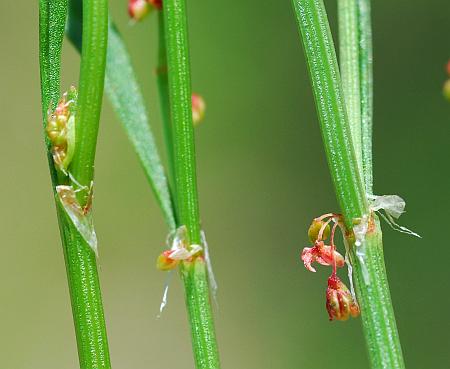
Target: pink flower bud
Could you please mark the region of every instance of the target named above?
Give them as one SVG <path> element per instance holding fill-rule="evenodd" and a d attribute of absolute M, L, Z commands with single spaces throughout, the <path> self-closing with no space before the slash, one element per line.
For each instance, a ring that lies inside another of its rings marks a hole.
<path fill-rule="evenodd" d="M 326 309 L 327 309 L 330 321 L 335 320 L 346 321 L 350 316 L 357 317 L 360 313 L 360 309 L 349 290 L 341 280 L 333 273 L 328 280 L 328 287 L 326 293 Z"/>
<path fill-rule="evenodd" d="M 206 107 L 206 104 L 203 98 L 199 94 L 193 93 L 192 96 L 192 108 L 193 122 L 194 126 L 197 126 L 204 119 Z"/>
<path fill-rule="evenodd" d="M 304 248 L 301 255 L 301 258 L 304 263 L 305 267 L 312 272 L 316 272 L 316 270 L 310 265 L 314 262 L 318 262 L 319 264 L 327 266 L 332 265 L 336 262 L 336 267 L 343 267 L 345 263 L 344 257 L 338 252 L 334 250 L 332 246 L 325 245 L 323 241 L 316 241 L 314 246 L 311 248 Z"/>
<path fill-rule="evenodd" d="M 138 21 L 142 20 L 149 12 L 151 8 L 150 4 L 145 0 L 129 0 L 128 7 L 129 16 L 133 19 L 133 20 Z"/>

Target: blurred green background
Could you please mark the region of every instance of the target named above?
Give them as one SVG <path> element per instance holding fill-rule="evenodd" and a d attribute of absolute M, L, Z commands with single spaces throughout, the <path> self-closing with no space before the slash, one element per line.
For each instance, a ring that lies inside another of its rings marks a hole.
<path fill-rule="evenodd" d="M 194 91 L 202 93 L 208 104 L 206 121 L 197 130 L 198 175 L 202 216 L 219 285 L 219 307 L 215 314 L 223 368 L 243 369 L 342 368 L 368 368 L 360 321 L 328 322 L 325 303 L 327 269 L 321 267 L 316 275 L 307 272 L 299 260 L 299 252 L 307 244 L 306 230 L 312 217 L 338 209 L 325 160 L 303 55 L 289 0 L 279 1 L 248 0 L 233 4 L 201 0 L 188 2 Z M 423 235 L 422 241 L 395 232 L 384 225 L 385 253 L 395 311 L 408 369 L 450 369 L 449 267 L 450 249 L 447 239 L 450 183 L 448 171 L 450 104 L 442 98 L 441 88 L 445 78 L 444 66 L 450 55 L 450 1 L 374 1 L 375 103 L 374 155 L 376 194 L 399 194 L 407 200 L 407 212 L 400 222 Z M 2 244 L 0 262 L 0 367 L 6 369 L 76 369 L 78 362 L 64 266 L 41 131 L 38 55 L 38 2 L 0 2 L 2 138 L 0 161 L 2 204 L 0 219 Z M 156 318 L 166 276 L 154 268 L 156 255 L 163 249 L 167 230 L 139 164 L 109 104 L 105 102 L 98 144 L 95 211 L 96 227 L 100 245 L 100 271 L 113 367 L 140 369 L 152 368 L 185 369 L 194 367 L 181 285 L 178 279 L 172 281 L 168 306 L 160 320 Z M 155 133 L 162 144 L 155 79 L 157 26 L 155 15 L 132 27 L 128 23 L 126 0 L 111 0 L 112 13 L 129 46 L 146 98 Z M 64 49 L 63 88 L 77 82 L 79 58 L 67 42 Z M 332 25 L 336 29 L 336 2 L 326 1 Z"/>

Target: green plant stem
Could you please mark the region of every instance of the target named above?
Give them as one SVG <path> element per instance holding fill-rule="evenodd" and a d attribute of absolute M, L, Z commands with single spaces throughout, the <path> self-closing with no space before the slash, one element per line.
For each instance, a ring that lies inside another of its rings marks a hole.
<path fill-rule="evenodd" d="M 192 243 L 200 244 L 200 224 L 196 176 L 194 134 L 192 121 L 191 88 L 187 26 L 185 0 L 169 0 L 164 2 L 164 18 L 166 41 L 168 73 L 171 127 L 173 132 L 173 138 L 175 169 L 175 186 L 180 223 L 186 225 Z"/>
<path fill-rule="evenodd" d="M 159 30 L 158 34 L 159 38 L 158 42 L 159 44 L 158 56 L 157 77 L 158 88 L 159 92 L 160 106 L 163 126 L 165 143 L 166 147 L 168 168 L 169 170 L 169 181 L 172 191 L 174 190 L 175 166 L 174 154 L 173 135 L 170 116 L 169 87 L 168 77 L 167 54 L 165 38 L 165 30 L 163 9 L 158 12 L 158 26 Z"/>
<path fill-rule="evenodd" d="M 293 0 L 294 7 L 307 60 L 315 98 L 327 160 L 338 200 L 348 228 L 352 228 L 352 220 L 369 213 L 368 205 L 355 156 L 338 69 L 336 55 L 324 6 L 322 0 Z"/>
<path fill-rule="evenodd" d="M 105 75 L 108 32 L 108 5 L 107 0 L 83 0 L 83 24 L 82 32 L 83 36 L 79 84 L 76 133 L 76 148 L 70 169 L 73 176 L 79 183 L 88 188 L 78 193 L 78 199 L 83 206 L 87 201 L 87 194 L 94 176 L 94 166 L 96 146 L 103 94 Z"/>
<path fill-rule="evenodd" d="M 41 90 L 41 104 L 42 108 L 44 133 L 47 121 L 48 110 L 53 111 L 60 98 L 60 78 L 62 45 L 67 14 L 67 0 L 50 1 L 48 0 L 39 0 L 39 50 Z M 56 169 L 53 163 L 53 157 L 51 151 L 51 145 L 47 135 L 44 135 L 50 172 L 54 191 L 58 178 Z"/>
<path fill-rule="evenodd" d="M 372 152 L 372 137 L 373 115 L 373 65 L 371 14 L 371 9 L 370 0 L 358 0 L 358 15 L 359 37 L 358 45 L 359 49 L 360 73 L 360 79 L 361 115 L 362 149 L 362 160 L 364 179 L 367 195 L 373 194 L 373 175 Z"/>
<path fill-rule="evenodd" d="M 343 92 L 346 104 L 349 124 L 359 173 L 362 173 L 362 152 L 361 109 L 360 86 L 360 71 L 359 48 L 358 44 L 359 40 L 358 18 L 358 13 L 357 0 L 338 0 L 339 35 L 340 45 L 340 69 Z"/>
<path fill-rule="evenodd" d="M 107 335 L 101 293 L 95 254 L 76 229 L 62 208 L 58 204 L 58 215 L 66 265 L 67 274 L 77 341 L 80 369 L 111 369 Z"/>
<path fill-rule="evenodd" d="M 183 225 L 187 227 L 191 244 L 201 244 L 199 211 L 197 190 L 194 136 L 192 120 L 191 89 L 187 24 L 185 0 L 164 0 L 163 5 L 164 25 L 167 56 L 171 128 L 173 133 L 175 186 L 177 205 L 178 225 Z M 205 263 L 202 257 L 196 257 L 193 262 L 185 262 L 181 267 L 181 273 L 185 286 L 186 302 L 191 330 L 195 364 L 197 369 L 219 369 L 220 365 L 209 294 L 207 274 Z"/>
<path fill-rule="evenodd" d="M 57 213 L 64 254 L 75 329 L 79 356 L 80 368 L 85 369 L 110 369 L 110 363 L 101 295 L 96 261 L 94 253 L 80 235 L 62 207 L 57 200 Z M 45 129 L 47 118 L 47 108 L 54 108 L 60 96 L 60 76 L 62 43 L 67 14 L 67 1 L 57 1 L 41 0 L 39 5 L 41 88 L 43 116 Z M 63 184 L 57 174 L 50 151 L 50 146 L 47 139 L 47 151 L 52 181 L 52 187 L 54 192 L 57 185 Z"/>
<path fill-rule="evenodd" d="M 405 367 L 391 299 L 384 260 L 381 228 L 378 219 L 375 218 L 374 230 L 367 233 L 366 240 L 359 248 L 351 247 L 350 257 L 353 268 L 353 277 L 357 296 L 361 309 L 362 324 L 368 350 L 369 358 L 372 368 L 401 369 Z M 358 257 L 357 252 L 363 255 Z"/>
<path fill-rule="evenodd" d="M 195 365 L 197 369 L 220 369 L 220 363 L 212 312 L 210 301 L 210 292 L 206 265 L 204 259 L 199 257 L 193 262 L 185 262 L 181 268 L 181 275 L 184 283 L 187 309 L 191 328 L 191 334 Z"/>
<path fill-rule="evenodd" d="M 352 231 L 354 222 L 370 214 L 365 192 L 354 151 L 340 79 L 334 47 L 324 5 L 322 0 L 292 0 L 305 52 L 315 98 L 325 149 L 338 201 L 345 219 L 345 224 L 348 230 L 347 241 L 354 272 L 353 277 L 355 284 L 358 301 L 360 305 L 364 331 L 372 369 L 384 368 L 397 369 L 404 368 L 403 360 L 385 271 L 381 238 L 381 230 L 377 220 L 370 228 L 362 245 L 356 246 Z"/>

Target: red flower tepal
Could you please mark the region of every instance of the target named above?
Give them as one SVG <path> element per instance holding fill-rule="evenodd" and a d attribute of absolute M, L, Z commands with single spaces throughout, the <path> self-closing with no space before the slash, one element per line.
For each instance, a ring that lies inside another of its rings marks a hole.
<path fill-rule="evenodd" d="M 301 258 L 306 268 L 312 272 L 316 272 L 315 268 L 311 266 L 312 263 L 317 262 L 322 265 L 328 266 L 332 266 L 335 262 L 337 267 L 343 267 L 345 263 L 344 257 L 331 246 L 325 245 L 323 241 L 316 241 L 313 247 L 309 248 L 307 247 L 302 250 Z"/>

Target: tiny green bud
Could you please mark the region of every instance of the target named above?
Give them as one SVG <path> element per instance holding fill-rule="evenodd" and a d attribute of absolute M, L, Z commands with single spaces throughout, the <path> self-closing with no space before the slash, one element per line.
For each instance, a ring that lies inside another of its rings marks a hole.
<path fill-rule="evenodd" d="M 314 243 L 319 237 L 320 230 L 324 227 L 323 233 L 321 239 L 326 239 L 329 237 L 330 233 L 330 226 L 323 221 L 321 220 L 314 219 L 311 224 L 308 230 L 308 236 L 311 243 Z"/>

